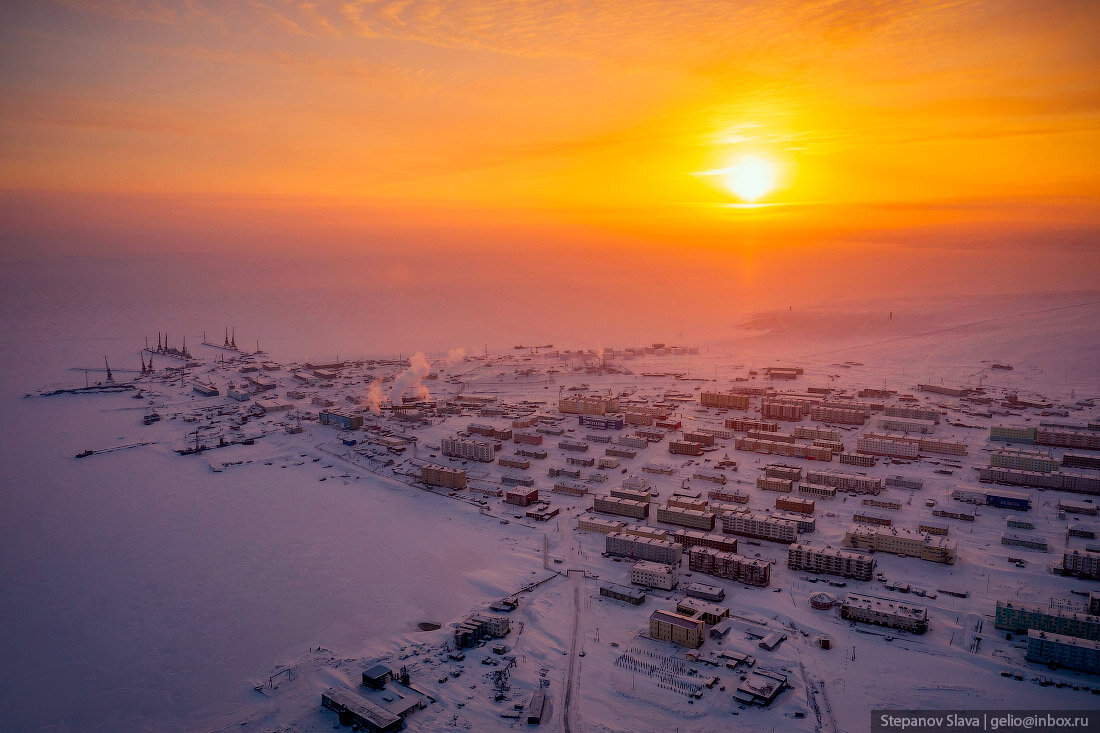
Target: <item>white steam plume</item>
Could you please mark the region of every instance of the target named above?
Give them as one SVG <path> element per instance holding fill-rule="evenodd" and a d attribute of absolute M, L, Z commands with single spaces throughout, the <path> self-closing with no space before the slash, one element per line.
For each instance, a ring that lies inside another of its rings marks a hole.
<path fill-rule="evenodd" d="M 397 376 L 389 393 L 389 398 L 392 403 L 399 404 L 402 396 L 408 392 L 412 392 L 418 399 L 425 400 L 430 399 L 430 392 L 422 383 L 422 379 L 430 372 L 430 364 L 422 352 L 417 352 L 409 358 L 410 366 Z"/>
<path fill-rule="evenodd" d="M 369 386 L 367 392 L 367 405 L 371 412 L 377 415 L 381 414 L 382 393 L 381 386 L 381 379 L 376 378 Z"/>
<path fill-rule="evenodd" d="M 456 348 L 453 348 L 448 351 L 445 362 L 449 365 L 462 361 L 465 357 L 466 353 L 464 349 L 460 347 Z"/>

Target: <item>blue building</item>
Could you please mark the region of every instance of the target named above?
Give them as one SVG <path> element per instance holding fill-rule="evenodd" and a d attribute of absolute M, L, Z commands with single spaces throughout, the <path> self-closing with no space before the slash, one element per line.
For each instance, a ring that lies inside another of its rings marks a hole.
<path fill-rule="evenodd" d="M 988 505 L 999 508 L 1003 508 L 1024 511 L 1028 511 L 1031 507 L 1031 498 L 1028 494 L 1006 490 L 986 491 L 986 501 Z"/>
<path fill-rule="evenodd" d="M 579 425 L 591 428 L 609 430 L 613 429 L 620 430 L 624 428 L 624 420 L 622 415 L 599 415 L 579 414 L 578 419 Z"/>

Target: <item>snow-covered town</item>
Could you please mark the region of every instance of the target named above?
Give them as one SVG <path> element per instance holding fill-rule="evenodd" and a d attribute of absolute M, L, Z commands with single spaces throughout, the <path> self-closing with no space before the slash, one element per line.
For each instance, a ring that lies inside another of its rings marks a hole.
<path fill-rule="evenodd" d="M 860 730 L 872 708 L 965 706 L 976 695 L 990 706 L 1095 708 L 1100 690 L 1100 522 L 1100 414 L 1094 393 L 1080 393 L 1025 362 L 979 360 L 947 370 L 931 361 L 898 369 L 851 358 L 774 360 L 753 352 L 657 343 L 621 348 L 562 349 L 551 345 L 378 359 L 281 362 L 237 344 L 235 328 L 224 333 L 185 344 L 160 333 L 140 345 L 141 369 L 98 372 L 77 386 L 44 388 L 24 400 L 68 411 L 66 399 L 115 414 L 118 435 L 73 434 L 72 470 L 87 470 L 114 454 L 136 462 L 155 454 L 164 468 L 182 464 L 218 491 L 290 486 L 296 499 L 263 511 L 341 512 L 340 496 L 357 497 L 342 549 L 373 569 L 364 578 L 330 576 L 321 584 L 353 584 L 342 615 L 372 641 L 366 648 L 337 648 L 325 641 L 255 672 L 237 710 L 207 719 L 208 729 L 312 731 L 341 722 L 372 731 L 525 729 L 536 723 L 549 730 Z M 421 598 L 434 587 L 455 589 L 449 614 Z"/>

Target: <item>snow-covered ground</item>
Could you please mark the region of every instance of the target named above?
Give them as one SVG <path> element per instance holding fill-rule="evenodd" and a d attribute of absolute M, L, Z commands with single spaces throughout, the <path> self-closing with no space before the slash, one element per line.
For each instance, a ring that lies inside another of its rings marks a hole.
<path fill-rule="evenodd" d="M 551 494 L 545 468 L 565 462 L 555 437 L 546 436 L 547 461 L 533 460 L 529 473 L 562 514 L 544 524 L 527 519 L 499 500 L 425 491 L 399 474 L 435 453 L 439 439 L 478 421 L 506 426 L 506 419 L 467 414 L 434 417 L 431 426 L 411 427 L 368 415 L 368 422 L 419 438 L 415 449 L 373 463 L 340 442 L 336 430 L 307 421 L 297 436 L 284 431 L 285 412 L 251 421 L 237 434 L 202 410 L 231 402 L 192 394 L 193 378 L 225 385 L 242 379 L 231 353 L 199 346 L 198 328 L 187 330 L 188 346 L 203 362 L 186 381 L 140 377 L 143 396 L 101 394 L 22 398 L 46 383 L 79 385 L 105 352 L 125 381 L 145 340 L 101 315 L 90 335 L 41 313 L 4 319 L 11 358 L 2 367 L 0 573 L 0 716 L 12 730 L 331 730 L 336 715 L 320 707 L 320 692 L 335 684 L 354 686 L 371 660 L 408 668 L 414 684 L 437 701 L 407 718 L 410 731 L 526 729 L 526 721 L 503 717 L 546 679 L 549 731 L 866 730 L 875 707 L 1100 708 L 1100 697 L 1078 689 L 1038 686 L 1037 676 L 1096 686 L 1088 676 L 1025 664 L 1021 643 L 992 630 L 991 614 L 998 598 L 1080 605 L 1095 583 L 1052 575 L 1047 570 L 1066 540 L 1056 501 L 1073 495 L 1036 491 L 1031 518 L 1056 551 L 1041 553 L 999 545 L 1009 511 L 983 508 L 974 524 L 946 520 L 960 551 L 955 566 L 876 554 L 879 572 L 914 586 L 966 588 L 970 597 L 919 598 L 887 591 L 882 583 L 850 581 L 833 594 L 862 590 L 930 607 L 930 631 L 919 636 L 845 623 L 835 612 L 810 609 L 808 596 L 826 587 L 786 568 L 786 546 L 768 542 L 740 549 L 776 560 L 768 589 L 697 575 L 686 579 L 724 586 L 735 625 L 726 640 L 708 640 L 701 651 L 751 653 L 760 667 L 787 673 L 791 686 L 769 709 L 741 708 L 730 696 L 744 672 L 687 662 L 684 649 L 644 638 L 654 608 L 674 609 L 679 592 L 654 591 L 640 608 L 599 596 L 600 581 L 628 584 L 629 564 L 602 557 L 603 536 L 574 529 L 592 499 Z M 947 457 L 857 470 L 878 476 L 900 473 L 925 479 L 923 492 L 888 489 L 883 495 L 904 502 L 894 524 L 910 527 L 931 516 L 926 498 L 948 505 L 951 487 L 974 481 L 973 467 L 986 464 L 990 423 L 1095 422 L 1100 412 L 1074 403 L 1100 396 L 1100 297 L 1085 293 L 960 301 L 898 301 L 756 314 L 728 336 L 701 343 L 698 353 L 614 361 L 619 373 L 589 373 L 594 357 L 553 358 L 498 346 L 486 355 L 433 364 L 441 379 L 423 381 L 434 396 L 481 395 L 554 413 L 559 390 L 631 392 L 656 402 L 671 390 L 693 396 L 678 409 L 683 423 L 721 426 L 723 416 L 698 409 L 697 387 L 727 386 L 753 369 L 786 362 L 806 368 L 798 381 L 769 383 L 779 389 L 878 387 L 913 393 L 917 382 L 984 387 L 988 394 L 1046 398 L 1070 414 L 1043 419 L 1035 409 L 987 419 L 962 413 L 959 400 L 920 393 L 919 400 L 976 429 L 940 423 L 935 436 L 967 441 L 969 453 L 955 469 Z M 521 594 L 506 644 L 515 664 L 499 701 L 489 675 L 507 664 L 487 646 L 469 650 L 463 662 L 447 660 L 448 624 L 546 577 L 549 581 Z M 665 499 L 704 459 L 668 455 L 666 438 L 610 471 L 594 492 L 617 487 L 627 474 L 646 476 Z M 387 389 L 404 366 L 397 360 L 350 370 L 327 387 L 302 387 L 350 409 L 377 377 Z M 776 497 L 753 487 L 759 467 L 775 459 L 741 452 L 724 440 L 710 461 L 726 455 L 740 464 L 732 485 L 751 493 L 750 508 L 770 508 Z M 819 500 L 814 541 L 839 545 L 859 499 Z M 267 436 L 197 456 L 176 455 L 198 425 L 210 422 L 210 434 Z M 303 333 L 304 348 L 285 341 L 269 347 L 272 361 L 304 362 L 317 351 L 318 335 Z M 789 637 L 772 653 L 757 646 L 759 630 L 781 630 Z M 269 373 L 281 398 L 295 386 L 289 368 Z M 681 692 L 712 673 L 722 679 L 695 699 Z M 675 476 L 642 474 L 646 461 L 674 464 Z M 75 459 L 76 452 L 137 443 L 147 445 Z M 676 373 L 707 382 L 640 376 L 645 372 Z M 501 468 L 485 465 L 483 484 L 499 479 Z M 317 411 L 308 399 L 294 399 L 296 412 Z M 141 417 L 154 409 L 164 419 L 144 426 Z M 661 672 L 644 674 L 630 660 L 655 665 Z M 423 620 L 444 624 L 438 631 L 418 631 Z M 816 644 L 821 635 L 832 637 L 832 650 Z M 176 363 L 156 355 L 157 369 Z M 1018 670 L 1024 682 L 998 674 Z"/>

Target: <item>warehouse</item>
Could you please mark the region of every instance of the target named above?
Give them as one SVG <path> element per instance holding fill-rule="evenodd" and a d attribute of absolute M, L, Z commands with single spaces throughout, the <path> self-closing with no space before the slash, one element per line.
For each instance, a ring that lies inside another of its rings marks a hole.
<path fill-rule="evenodd" d="M 338 713 L 340 721 L 344 725 L 355 724 L 372 733 L 384 733 L 401 730 L 405 725 L 401 717 L 371 702 L 347 688 L 332 687 L 322 692 L 322 705 Z"/>

